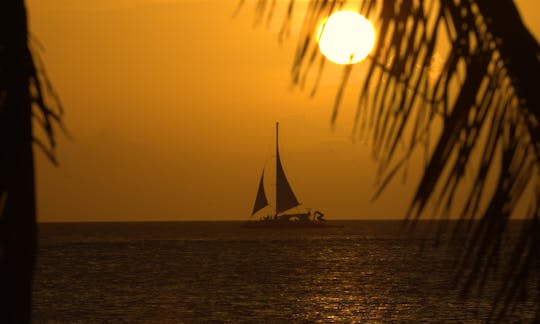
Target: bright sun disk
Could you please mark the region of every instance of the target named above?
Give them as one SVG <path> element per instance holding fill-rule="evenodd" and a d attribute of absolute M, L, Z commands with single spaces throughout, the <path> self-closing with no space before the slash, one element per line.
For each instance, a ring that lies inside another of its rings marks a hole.
<path fill-rule="evenodd" d="M 354 64 L 364 60 L 374 47 L 375 41 L 375 31 L 373 25 L 365 17 L 358 13 L 353 11 L 341 11 L 332 14 L 320 23 L 317 33 L 317 39 L 321 53 L 332 62 L 339 64 Z"/>

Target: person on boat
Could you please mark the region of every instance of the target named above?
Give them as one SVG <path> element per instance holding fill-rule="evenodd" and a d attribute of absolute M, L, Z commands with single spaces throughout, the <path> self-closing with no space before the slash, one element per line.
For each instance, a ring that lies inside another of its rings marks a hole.
<path fill-rule="evenodd" d="M 324 213 L 323 213 L 319 211 L 315 211 L 314 214 L 315 218 L 316 216 L 317 221 L 323 222 L 327 221 L 324 218 Z"/>

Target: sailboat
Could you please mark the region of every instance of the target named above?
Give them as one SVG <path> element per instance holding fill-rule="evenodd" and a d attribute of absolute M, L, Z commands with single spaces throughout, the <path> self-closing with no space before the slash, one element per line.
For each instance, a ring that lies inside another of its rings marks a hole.
<path fill-rule="evenodd" d="M 279 152 L 279 123 L 276 121 L 276 146 L 275 201 L 271 215 L 266 207 L 272 207 L 268 200 L 264 186 L 265 172 L 264 168 L 260 179 L 251 217 L 257 214 L 261 214 L 261 211 L 266 208 L 267 212 L 263 217 L 262 215 L 256 220 L 249 220 L 245 227 L 328 227 L 323 213 L 319 211 L 312 212 L 309 210 L 304 213 L 285 213 L 291 209 L 301 205 L 293 191 L 283 169 Z"/>

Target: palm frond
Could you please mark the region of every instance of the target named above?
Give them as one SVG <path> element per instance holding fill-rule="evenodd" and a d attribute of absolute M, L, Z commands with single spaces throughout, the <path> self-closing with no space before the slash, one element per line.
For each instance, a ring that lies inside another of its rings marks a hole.
<path fill-rule="evenodd" d="M 498 318 L 508 311 L 520 292 L 534 279 L 538 283 L 538 252 L 540 236 L 537 219 L 540 215 L 540 150 L 540 61 L 540 47 L 525 27 L 512 0 L 495 1 L 481 0 L 365 0 L 356 3 L 358 11 L 373 22 L 378 32 L 376 46 L 366 62 L 367 72 L 362 76 L 354 129 L 357 134 L 369 135 L 373 143 L 373 155 L 379 160 L 379 195 L 395 176 L 420 149 L 427 156 L 424 171 L 405 217 L 412 228 L 419 218 L 433 212 L 431 204 L 441 220 L 456 216 L 459 220 L 452 230 L 454 238 L 469 232 L 460 274 L 464 294 L 476 287 L 481 290 L 486 278 L 494 271 L 501 248 L 501 242 L 511 216 L 518 216 L 528 219 L 525 229 L 514 247 L 514 256 L 506 269 L 507 277 L 513 280 L 503 287 L 495 303 L 493 317 Z M 314 33 L 317 23 L 345 5 L 347 1 L 329 0 L 311 0 L 308 5 L 291 71 L 293 83 L 302 88 L 316 62 L 320 62 L 315 81 L 315 92 L 324 66 L 324 59 L 318 50 Z M 341 108 L 341 98 L 354 66 L 345 66 L 342 80 L 338 88 L 332 118 L 334 124 Z M 519 215 L 517 206 L 527 199 L 532 207 L 528 213 Z M 283 26 L 289 26 L 293 16 L 289 11 Z"/>
<path fill-rule="evenodd" d="M 46 142 L 36 142 L 52 157 L 55 144 L 55 124 L 61 124 L 61 111 L 58 98 L 42 69 L 42 65 L 35 65 L 37 56 L 32 54 L 29 47 L 27 16 L 24 1 L 18 0 L 0 1 L 0 229 L 0 284 L 2 288 L 0 298 L 4 311 L 1 316 L 8 322 L 30 322 L 31 312 L 32 278 L 35 266 L 35 256 L 37 251 L 34 155 L 32 147 L 35 129 L 32 124 L 32 119 L 36 118 L 46 137 Z"/>
<path fill-rule="evenodd" d="M 60 97 L 49 78 L 43 62 L 40 57 L 41 45 L 35 40 L 30 43 L 32 50 L 31 72 L 29 77 L 31 98 L 33 106 L 32 113 L 33 118 L 41 128 L 47 141 L 45 142 L 37 136 L 32 139 L 34 143 L 46 156 L 53 164 L 58 165 L 55 152 L 56 144 L 56 131 L 59 129 L 65 136 L 70 137 L 69 133 L 63 122 L 64 109 Z"/>

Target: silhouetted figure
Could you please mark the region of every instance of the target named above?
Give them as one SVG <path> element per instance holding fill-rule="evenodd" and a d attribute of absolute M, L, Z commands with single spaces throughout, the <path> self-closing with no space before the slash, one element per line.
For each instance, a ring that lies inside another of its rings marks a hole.
<path fill-rule="evenodd" d="M 325 222 L 326 220 L 324 218 L 324 213 L 323 213 L 319 211 L 315 211 L 314 214 L 317 220 L 317 221 L 321 222 Z"/>

